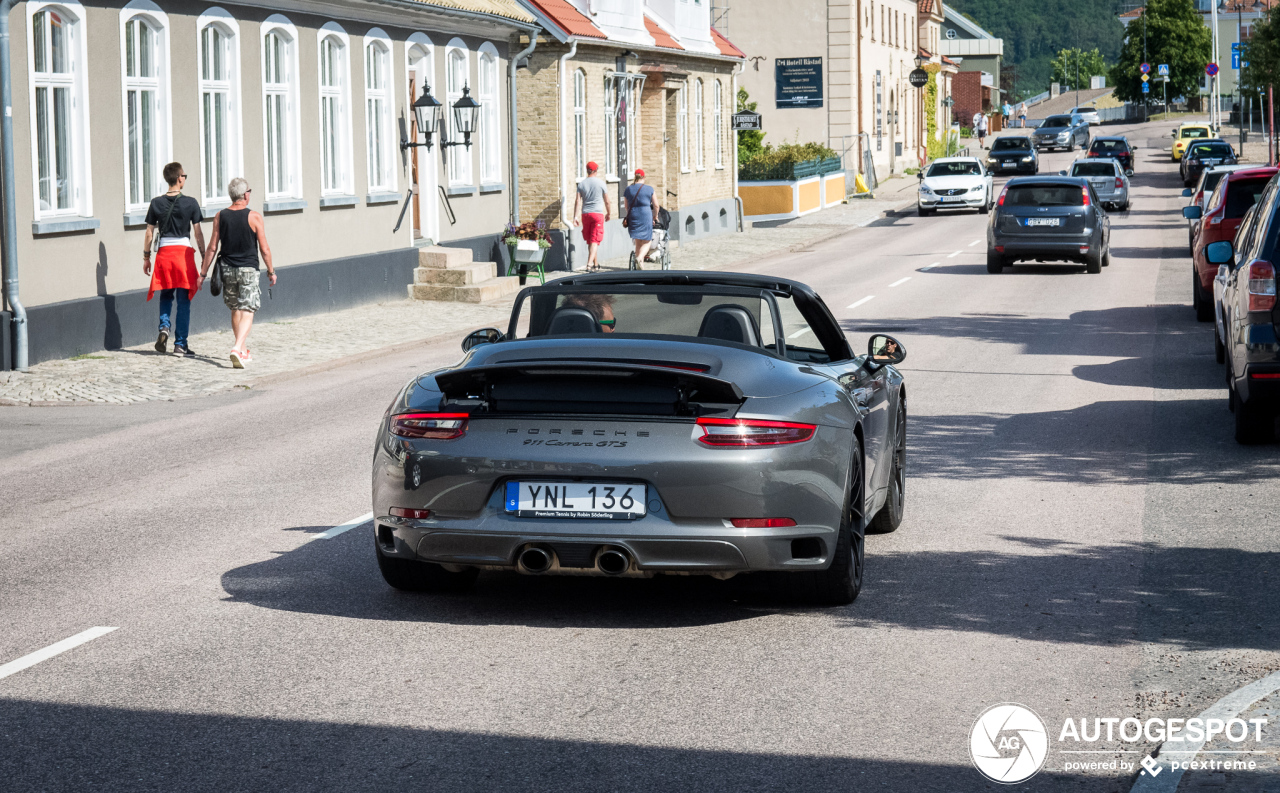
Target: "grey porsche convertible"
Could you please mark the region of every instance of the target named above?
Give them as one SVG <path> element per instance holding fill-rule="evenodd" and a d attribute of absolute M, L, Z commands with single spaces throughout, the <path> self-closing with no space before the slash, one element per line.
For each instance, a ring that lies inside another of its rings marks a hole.
<path fill-rule="evenodd" d="M 416 376 L 391 402 L 378 431 L 372 476 L 375 552 L 385 581 L 399 590 L 457 591 L 469 588 L 480 570 L 646 577 L 661 573 L 717 576 L 769 571 L 778 585 L 814 604 L 845 605 L 857 598 L 863 579 L 865 534 L 893 532 L 902 521 L 905 491 L 906 389 L 895 366 L 907 354 L 901 342 L 883 334 L 871 335 L 866 355 L 855 355 L 831 312 L 814 290 L 797 282 L 748 274 L 667 271 L 575 275 L 525 289 L 517 296 L 507 329 L 478 330 L 463 341 L 464 357 L 457 365 Z"/>

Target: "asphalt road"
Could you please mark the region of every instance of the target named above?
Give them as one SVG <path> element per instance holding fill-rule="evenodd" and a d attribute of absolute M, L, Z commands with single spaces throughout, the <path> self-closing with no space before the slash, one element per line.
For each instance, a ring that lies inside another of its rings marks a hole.
<path fill-rule="evenodd" d="M 893 217 L 804 251 L 760 262 L 755 268 L 816 286 L 859 348 L 872 331 L 889 331 L 905 342 L 910 411 L 908 508 L 900 531 L 868 539 L 867 584 L 852 607 L 814 610 L 773 602 L 732 581 L 556 579 L 485 573 L 467 597 L 398 594 L 380 580 L 367 527 L 319 540 L 315 535 L 368 512 L 373 427 L 407 377 L 458 357 L 457 341 L 239 394 L 126 407 L 0 409 L 0 665 L 99 625 L 118 629 L 0 680 L 0 787 L 4 790 L 437 790 L 960 791 L 993 789 L 969 762 L 968 731 L 985 707 L 1008 700 L 1031 706 L 1056 735 L 1065 718 L 1187 716 L 1280 666 L 1276 586 L 1277 447 L 1236 446 L 1209 325 L 1194 322 L 1177 172 L 1161 149 L 1140 149 L 1133 210 L 1113 216 L 1112 265 L 1097 276 L 1063 265 L 1023 265 L 996 277 L 985 272 L 985 216 Z M 1069 757 L 1054 742 L 1044 771 L 1023 787 L 1036 790 L 1128 791 L 1133 773 L 1063 771 Z M 1134 763 L 1152 746 L 1115 741 L 1091 747 Z M 1140 146 L 1168 128 L 1126 129 Z M 1065 167 L 1072 154 L 1045 155 L 1044 171 Z"/>

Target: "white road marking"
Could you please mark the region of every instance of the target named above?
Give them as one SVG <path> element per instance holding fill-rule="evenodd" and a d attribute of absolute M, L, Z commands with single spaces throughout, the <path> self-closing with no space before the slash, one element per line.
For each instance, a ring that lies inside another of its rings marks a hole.
<path fill-rule="evenodd" d="M 73 636 L 55 643 L 47 647 L 0 666 L 0 679 L 10 676 L 106 634 L 116 630 L 116 627 L 94 627 Z"/>
<path fill-rule="evenodd" d="M 931 269 L 940 265 L 940 262 L 935 262 L 925 267 L 921 268 L 921 271 L 927 271 Z"/>
<path fill-rule="evenodd" d="M 947 258 L 953 258 L 960 254 L 962 252 L 958 250 L 948 255 Z"/>
<path fill-rule="evenodd" d="M 980 240 L 975 240 L 968 244 L 971 247 L 978 244 L 983 241 L 979 239 Z"/>
<path fill-rule="evenodd" d="M 1171 765 L 1162 769 L 1169 772 L 1153 777 L 1144 771 L 1139 776 L 1131 789 L 1131 793 L 1175 793 L 1184 772 L 1182 765 L 1193 759 L 1200 753 L 1205 741 L 1194 742 L 1183 739 L 1165 741 L 1161 746 L 1158 762 L 1163 766 L 1166 761 Z M 1276 672 L 1226 695 L 1200 714 L 1198 718 L 1205 720 L 1212 718 L 1227 721 L 1234 718 L 1260 700 L 1280 689 L 1280 672 Z M 1177 744 L 1185 748 L 1174 749 Z"/>
<path fill-rule="evenodd" d="M 373 513 L 371 512 L 312 536 L 310 539 L 329 539 L 366 523 L 373 519 Z"/>
<path fill-rule="evenodd" d="M 863 298 L 851 304 L 846 308 L 852 309 L 862 305 L 874 298 L 874 294 Z"/>
<path fill-rule="evenodd" d="M 912 279 L 908 276 L 901 279 L 889 285 L 890 289 L 891 288 L 898 286 Z"/>
<path fill-rule="evenodd" d="M 794 339 L 804 334 L 810 330 L 807 326 L 798 330 L 787 336 L 788 339 Z"/>

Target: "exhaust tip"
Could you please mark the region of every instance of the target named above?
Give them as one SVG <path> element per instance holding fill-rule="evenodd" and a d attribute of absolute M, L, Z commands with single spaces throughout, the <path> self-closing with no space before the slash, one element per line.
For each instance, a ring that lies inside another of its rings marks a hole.
<path fill-rule="evenodd" d="M 608 575 L 619 575 L 625 573 L 630 568 L 631 562 L 629 555 L 623 550 L 610 547 L 601 550 L 597 557 L 597 566 L 600 571 Z"/>
<path fill-rule="evenodd" d="M 537 574 L 545 572 L 552 566 L 553 558 L 550 552 L 542 548 L 531 546 L 522 551 L 518 558 L 518 564 L 524 571 Z"/>

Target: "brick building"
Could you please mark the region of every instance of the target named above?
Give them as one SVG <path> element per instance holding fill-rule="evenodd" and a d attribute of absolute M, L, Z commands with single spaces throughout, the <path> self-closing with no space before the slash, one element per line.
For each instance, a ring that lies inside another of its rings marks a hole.
<path fill-rule="evenodd" d="M 992 75 L 984 72 L 965 72 L 961 71 L 952 76 L 952 94 L 954 99 L 953 116 L 964 127 L 970 126 L 974 115 L 979 112 L 988 113 L 998 108 L 999 99 L 992 82 Z"/>
<path fill-rule="evenodd" d="M 661 204 L 672 213 L 671 238 L 683 240 L 732 231 L 737 228 L 735 149 L 731 120 L 742 53 L 711 27 L 709 4 L 687 0 L 622 0 L 608 5 L 580 0 L 520 0 L 545 29 L 519 78 L 520 108 L 517 139 L 520 165 L 520 221 L 544 220 L 568 246 L 556 245 L 549 256 L 548 267 L 583 268 L 587 253 L 579 230 L 571 227 L 576 183 L 586 176 L 586 162 L 597 161 L 608 184 L 616 213 L 621 205 L 620 196 L 635 169 L 642 167 Z M 632 243 L 616 216 L 607 226 L 600 259 L 627 255 Z"/>

